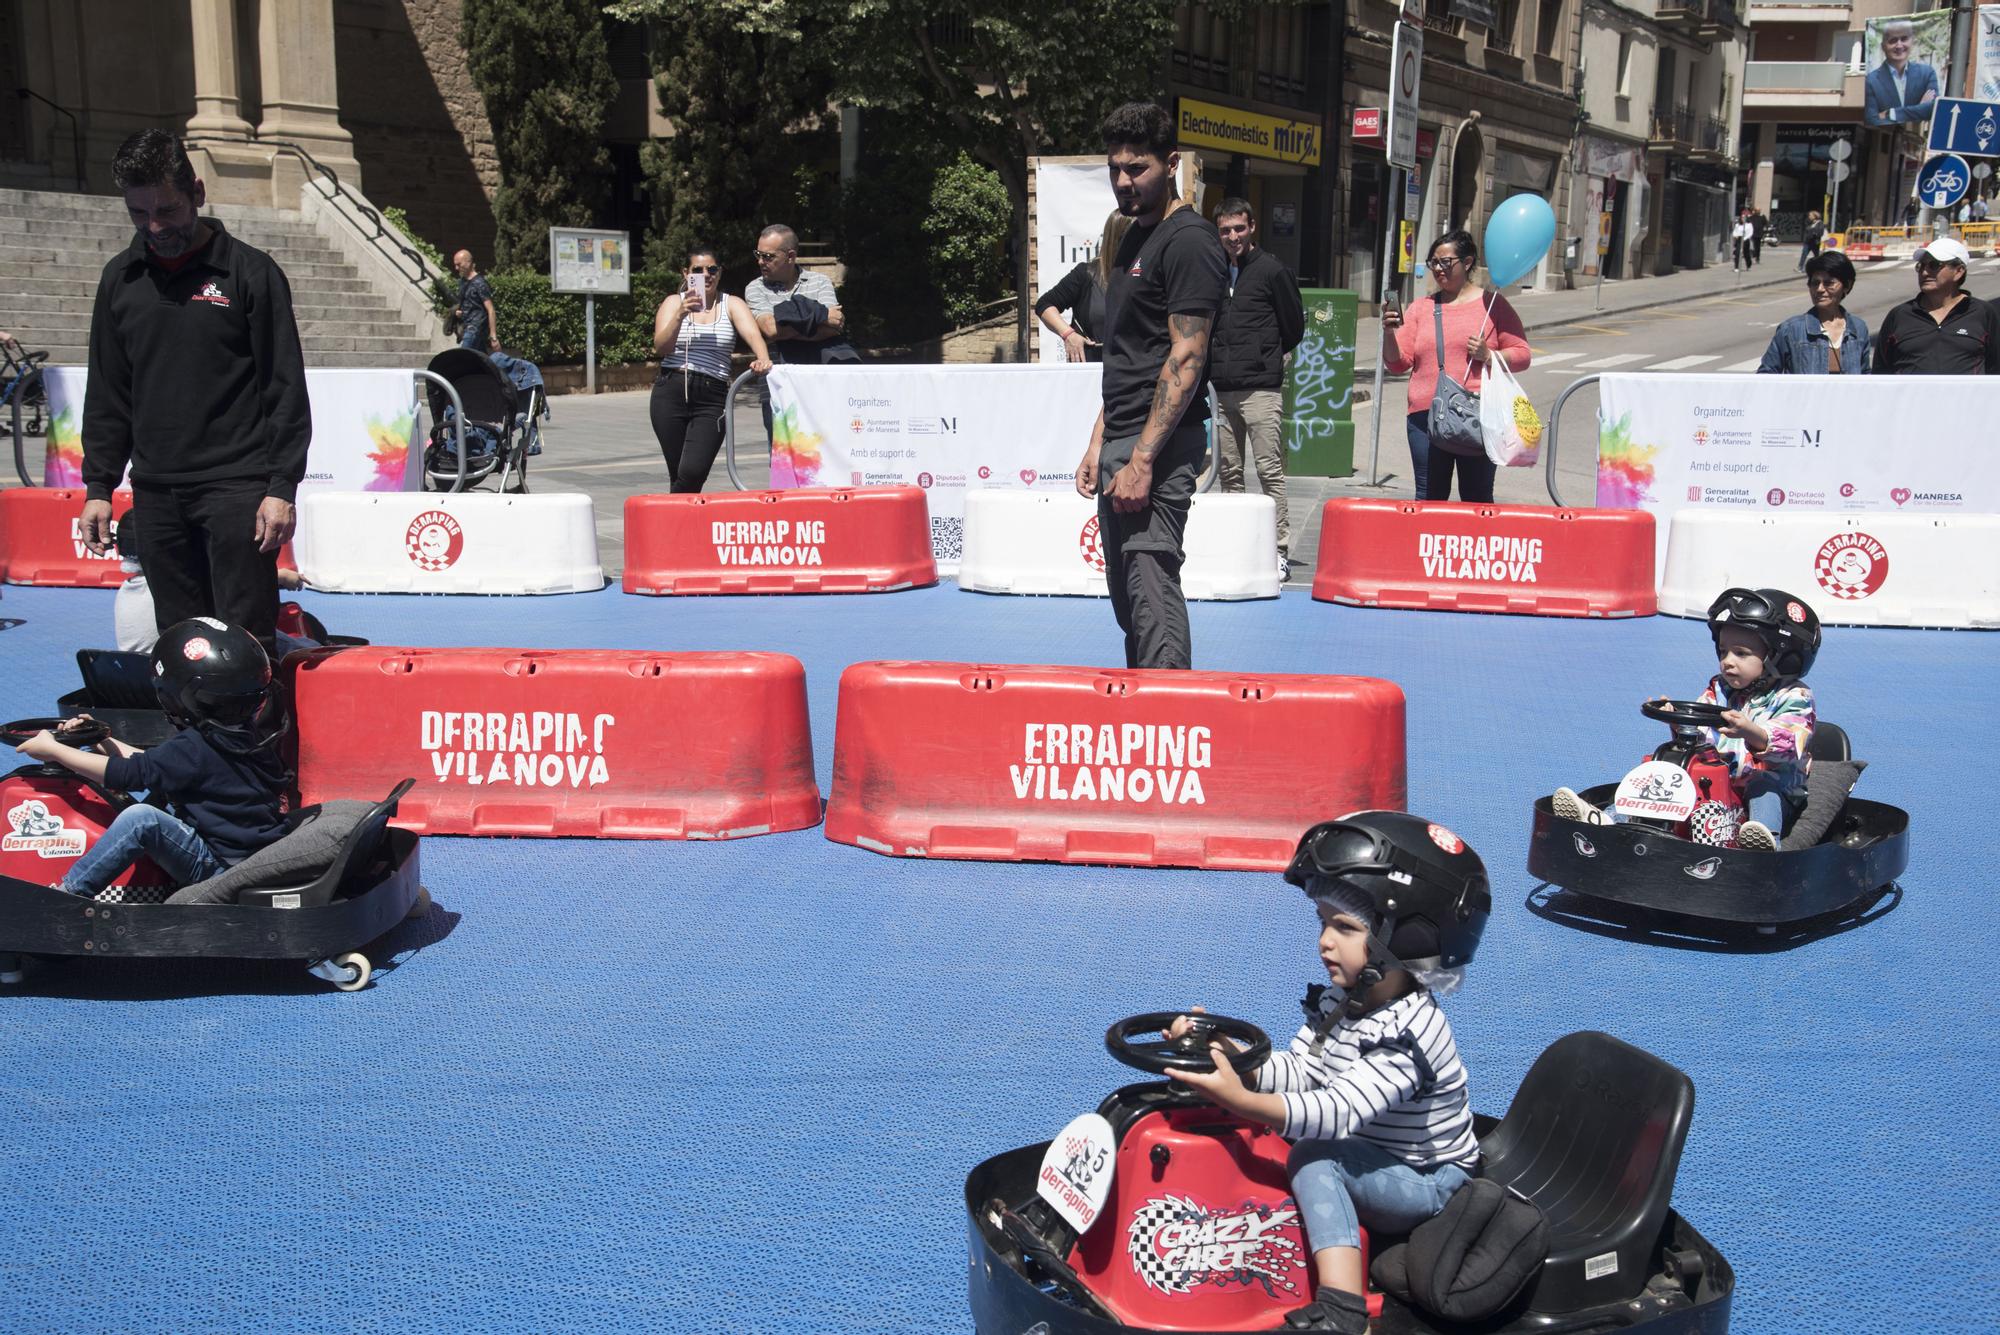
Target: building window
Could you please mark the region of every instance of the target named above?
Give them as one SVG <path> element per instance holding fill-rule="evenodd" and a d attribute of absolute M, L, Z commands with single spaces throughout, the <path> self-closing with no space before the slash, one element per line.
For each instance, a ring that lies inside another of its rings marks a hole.
<path fill-rule="evenodd" d="M 1632 33 L 1624 32 L 1619 35 L 1619 45 L 1617 65 L 1617 97 L 1628 99 L 1631 95 L 1631 79 L 1634 41 Z"/>
<path fill-rule="evenodd" d="M 1563 0 L 1540 0 L 1537 24 L 1536 51 L 1543 56 L 1552 57 L 1557 56 L 1557 48 L 1561 40 L 1563 12 Z"/>
<path fill-rule="evenodd" d="M 1462 34 L 1463 20 L 1455 15 L 1450 0 L 1425 0 L 1424 23 L 1426 29 L 1456 36 Z"/>
<path fill-rule="evenodd" d="M 1510 53 L 1515 49 L 1520 0 L 1493 0 L 1495 20 L 1488 34 L 1487 48 Z"/>
<path fill-rule="evenodd" d="M 1231 34 L 1229 24 L 1212 14 L 1204 4 L 1183 4 L 1177 7 L 1178 36 L 1171 56 L 1175 74 L 1180 81 L 1194 86 L 1224 90 L 1228 89 L 1231 58 Z"/>

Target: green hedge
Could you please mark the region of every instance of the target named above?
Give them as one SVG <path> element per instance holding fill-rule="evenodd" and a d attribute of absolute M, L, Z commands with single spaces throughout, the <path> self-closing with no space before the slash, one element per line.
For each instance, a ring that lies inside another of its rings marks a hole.
<path fill-rule="evenodd" d="M 553 293 L 546 274 L 520 269 L 488 275 L 506 351 L 543 365 L 581 364 L 585 355 L 585 297 Z M 674 269 L 646 269 L 633 274 L 631 295 L 599 297 L 596 303 L 597 360 L 602 366 L 651 360 L 654 316 L 660 301 L 680 287 L 681 273 Z"/>

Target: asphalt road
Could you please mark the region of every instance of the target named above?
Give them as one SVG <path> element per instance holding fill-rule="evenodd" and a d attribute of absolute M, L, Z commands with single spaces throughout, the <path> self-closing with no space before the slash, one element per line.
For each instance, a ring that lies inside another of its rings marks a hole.
<path fill-rule="evenodd" d="M 1670 305 L 1529 332 L 1534 358 L 1521 383 L 1546 416 L 1562 391 L 1580 377 L 1609 370 L 1688 374 L 1747 373 L 1753 371 L 1778 323 L 1808 306 L 1801 283 L 1717 292 Z M 530 485 L 536 491 L 583 491 L 593 496 L 606 572 L 615 578 L 623 563 L 622 506 L 628 495 L 666 490 L 665 469 L 649 425 L 646 392 L 557 397 L 545 431 L 546 453 L 531 466 Z M 1323 500 L 1338 495 L 1410 495 L 1404 384 L 1392 379 L 1384 385 L 1378 488 L 1370 485 L 1371 404 L 1356 408 L 1356 475 L 1343 479 L 1291 478 L 1288 485 L 1294 530 L 1293 584 L 1309 584 Z M 1588 386 L 1566 404 L 1556 445 L 1555 484 L 1567 504 L 1590 505 L 1595 493 L 1596 395 Z M 1914 277 L 1907 261 L 1864 266 L 1849 307 L 1876 329 L 1888 308 L 1914 294 Z M 739 469 L 747 486 L 762 487 L 768 482 L 768 454 L 754 394 L 744 393 L 738 407 Z M 1495 498 L 1504 503 L 1549 504 L 1544 468 L 1501 470 Z M 1976 295 L 2000 295 L 2000 259 L 1975 259 L 1967 287 Z M 1364 363 L 1372 368 L 1375 325 L 1367 321 L 1360 332 Z M 1768 254 L 1756 274 L 1796 262 L 1793 252 Z M 709 479 L 708 491 L 727 490 L 731 485 L 720 457 Z M 1368 385 L 1372 369 L 1357 376 L 1357 384 Z"/>

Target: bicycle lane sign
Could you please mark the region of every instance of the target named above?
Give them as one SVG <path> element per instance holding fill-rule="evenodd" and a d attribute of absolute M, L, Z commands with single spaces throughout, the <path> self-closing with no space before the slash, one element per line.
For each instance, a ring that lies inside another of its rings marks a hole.
<path fill-rule="evenodd" d="M 1917 192 L 1922 203 L 1932 210 L 1951 208 L 1964 198 L 1972 181 L 1970 166 L 1963 157 L 1953 153 L 1936 154 L 1927 161 L 1918 177 Z"/>

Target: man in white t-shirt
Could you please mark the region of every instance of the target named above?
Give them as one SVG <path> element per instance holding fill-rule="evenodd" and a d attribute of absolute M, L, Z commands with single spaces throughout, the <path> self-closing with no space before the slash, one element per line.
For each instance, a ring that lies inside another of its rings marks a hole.
<path fill-rule="evenodd" d="M 773 363 L 818 365 L 829 362 L 859 360 L 845 334 L 845 317 L 832 281 L 821 273 L 802 270 L 797 261 L 797 236 L 790 227 L 772 223 L 759 234 L 756 255 L 759 277 L 747 283 L 743 297 L 767 343 Z M 763 413 L 767 434 L 772 426 L 768 390 L 764 394 Z"/>

